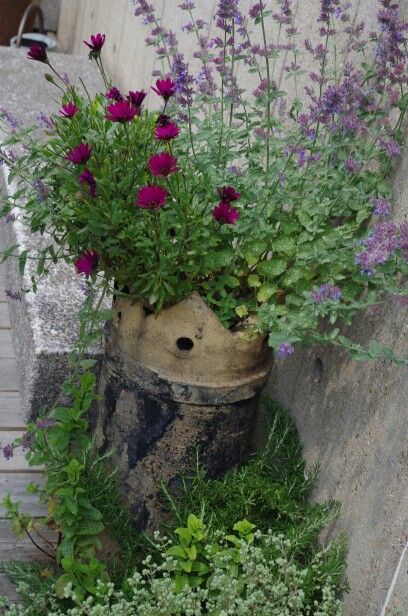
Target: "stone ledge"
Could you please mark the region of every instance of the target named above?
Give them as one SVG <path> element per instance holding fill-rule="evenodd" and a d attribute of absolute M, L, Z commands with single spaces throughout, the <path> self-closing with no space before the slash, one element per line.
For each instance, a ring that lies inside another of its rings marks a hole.
<path fill-rule="evenodd" d="M 73 266 L 60 262 L 51 267 L 49 275 L 39 282 L 37 292 L 21 293 L 22 299 L 9 301 L 10 314 L 22 402 L 22 413 L 26 421 L 36 416 L 40 408 L 54 401 L 60 392 L 60 385 L 68 374 L 68 355 L 77 338 L 78 328 L 77 314 L 85 299 L 82 279 L 76 275 Z M 0 80 L 2 87 L 0 94 L 0 105 L 10 110 L 26 125 L 36 123 L 36 115 L 42 111 L 47 114 L 56 109 L 52 98 L 56 90 L 42 78 L 45 66 L 26 59 L 25 52 L 0 47 Z M 96 68 L 87 58 L 53 54 L 52 61 L 58 71 L 68 73 L 73 83 L 78 82 L 78 77 L 82 76 L 93 92 L 102 86 Z M 47 237 L 30 234 L 25 225 L 17 219 L 13 222 L 2 221 L 0 227 L 0 242 L 2 247 L 19 244 L 21 251 L 27 249 L 34 253 L 40 248 L 48 244 Z M 6 263 L 5 269 L 6 287 L 15 291 L 30 287 L 31 276 L 35 271 L 35 262 L 28 260 L 24 275 L 20 277 L 17 259 L 10 258 Z M 3 165 L 3 188 L 11 194 L 16 189 L 13 183 L 7 184 L 8 170 Z M 92 351 L 97 358 L 101 356 L 101 348 Z"/>

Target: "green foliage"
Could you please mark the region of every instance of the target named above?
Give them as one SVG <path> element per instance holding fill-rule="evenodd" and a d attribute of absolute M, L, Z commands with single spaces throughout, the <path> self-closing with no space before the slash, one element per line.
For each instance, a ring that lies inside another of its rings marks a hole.
<path fill-rule="evenodd" d="M 88 428 L 88 414 L 97 397 L 95 393 L 95 375 L 88 370 L 95 362 L 86 358 L 89 346 L 99 340 L 102 334 L 101 323 L 111 311 L 100 310 L 104 295 L 96 299 L 91 284 L 87 298 L 80 312 L 80 336 L 71 358 L 72 374 L 63 384 L 64 405 L 61 396 L 50 409 L 35 421 L 28 424 L 26 435 L 15 440 L 13 447 L 22 446 L 26 450 L 26 458 L 30 466 L 42 466 L 45 478 L 44 487 L 40 490 L 33 483 L 28 486 L 28 492 L 37 494 L 41 503 L 47 506 L 47 518 L 38 520 L 20 511 L 20 505 L 7 494 L 1 503 L 17 534 L 21 538 L 27 535 L 36 546 L 54 562 L 53 568 L 59 575 L 56 584 L 57 592 L 62 598 L 65 586 L 71 585 L 79 599 L 95 591 L 97 580 L 108 579 L 105 564 L 97 558 L 102 546 L 100 537 L 104 527 L 103 515 L 88 490 L 91 470 L 98 464 L 99 459 L 93 462 L 93 441 Z M 42 529 L 46 524 L 55 530 L 55 538 L 52 542 L 44 536 Z"/>
<path fill-rule="evenodd" d="M 290 416 L 274 402 L 265 396 L 263 405 L 268 437 L 263 450 L 251 457 L 247 464 L 229 471 L 224 477 L 215 479 L 207 478 L 203 467 L 198 462 L 196 472 L 192 477 L 184 477 L 182 494 L 175 498 L 164 488 L 166 496 L 171 504 L 175 519 L 180 522 L 186 518 L 190 512 L 199 512 L 205 519 L 210 529 L 227 531 L 232 528 L 237 518 L 250 520 L 261 531 L 266 532 L 270 529 L 277 533 L 282 532 L 297 545 L 302 558 L 306 558 L 321 529 L 337 515 L 338 507 L 336 503 L 310 503 L 309 499 L 316 473 L 307 474 L 305 464 L 294 423 Z"/>
<path fill-rule="evenodd" d="M 231 614 L 242 616 L 296 616 L 341 616 L 342 610 L 336 586 L 322 564 L 326 556 L 325 551 L 316 552 L 313 559 L 307 564 L 300 565 L 293 560 L 294 545 L 281 534 L 253 532 L 253 526 L 246 521 L 236 523 L 236 535 L 226 535 L 221 533 L 210 544 L 202 540 L 202 549 L 207 568 L 205 581 L 200 584 L 196 584 L 195 573 L 183 572 L 188 582 L 180 586 L 178 569 L 180 560 L 177 547 L 168 538 L 157 535 L 155 541 L 157 556 L 155 561 L 149 555 L 134 574 L 126 580 L 123 591 L 115 588 L 112 584 L 99 584 L 95 595 L 71 608 L 62 608 L 54 598 L 50 597 L 47 616 L 205 616 L 224 616 Z M 4 609 L 3 616 L 42 616 L 41 612 L 36 611 L 29 605 L 25 608 Z M 73 597 L 69 588 L 65 590 L 66 599 Z M 199 532 L 204 532 L 206 528 L 202 524 Z M 239 532 L 239 528 L 244 528 L 244 536 Z M 195 583 L 188 583 L 192 576 Z M 194 540 L 201 543 L 201 539 Z"/>
<path fill-rule="evenodd" d="M 210 570 L 205 561 L 205 541 L 207 537 L 205 526 L 202 520 L 201 520 L 193 514 L 189 514 L 186 527 L 178 527 L 174 531 L 178 538 L 178 543 L 169 547 L 166 551 L 166 555 L 174 558 L 174 563 L 170 569 L 175 577 L 175 585 L 176 591 L 180 591 L 186 586 L 192 587 L 201 585 Z"/>
<path fill-rule="evenodd" d="M 31 258 L 38 263 L 32 278 L 32 288 L 59 258 L 72 262 L 89 249 L 100 255 L 98 266 L 100 285 L 159 311 L 197 291 L 228 328 L 241 324 L 250 316 L 259 315 L 259 330 L 269 333 L 269 344 L 276 350 L 283 343 L 331 343 L 345 347 L 356 359 L 397 358 L 389 350 L 375 344 L 366 350 L 340 334 L 339 323 L 349 324 L 355 315 L 374 303 L 383 303 L 394 286 L 399 294 L 405 293 L 406 259 L 401 247 L 377 263 L 371 277 L 363 274 L 355 258 L 370 230 L 373 207 L 371 198 L 390 199 L 392 192 L 389 177 L 391 162 L 382 145 L 385 138 L 401 143 L 403 120 L 408 107 L 404 83 L 393 89 L 393 82 L 378 85 L 375 61 L 369 62 L 369 50 L 361 62 L 361 74 L 327 53 L 328 38 L 316 70 L 325 86 L 310 97 L 315 116 L 304 114 L 302 101 L 277 88 L 270 71 L 280 53 L 277 49 L 249 63 L 251 72 L 256 72 L 263 86 L 255 98 L 243 92 L 230 100 L 224 80 L 211 96 L 199 93 L 188 107 L 188 116 L 177 139 L 164 143 L 154 137 L 159 114 L 142 110 L 131 122 L 110 122 L 106 115 L 107 99 L 101 92 L 91 99 L 88 94 L 47 74 L 45 78 L 59 88 L 61 103 L 75 103 L 79 111 L 69 120 L 57 113 L 42 142 L 32 128 L 12 131 L 4 145 L 25 144 L 17 161 L 1 151 L 11 170 L 10 179 L 19 182 L 15 196 L 7 198 L 0 214 L 8 214 L 13 206 L 32 232 L 47 233 L 53 241 L 37 254 L 19 253 L 16 245 L 5 251 L 2 258 L 17 256 L 21 272 Z M 219 199 L 219 188 L 232 184 L 241 195 L 237 206 L 241 217 L 236 224 L 219 224 L 211 214 Z M 141 187 L 151 184 L 163 186 L 168 194 L 166 206 L 156 210 L 136 208 L 135 201 Z M 77 144 L 87 142 L 93 151 L 86 165 L 94 176 L 96 195 L 79 179 L 85 165 L 72 165 L 65 157 Z M 162 178 L 151 175 L 148 164 L 151 155 L 165 151 L 176 157 L 178 171 Z M 330 123 L 324 116 L 325 93 L 343 84 L 344 111 L 333 111 Z M 328 300 L 318 305 L 311 299 L 313 290 L 327 284 L 342 287 L 341 301 Z M 258 28 L 268 50 L 265 26 L 271 13 L 261 10 L 261 14 L 244 26 L 252 36 Z M 245 58 L 224 41 L 225 75 Z M 160 109 L 174 121 L 183 110 L 175 95 Z M 300 53 L 291 34 L 287 35 L 295 60 L 286 70 L 294 82 L 302 71 L 293 68 Z M 277 108 L 286 104 L 290 112 L 284 120 Z M 95 59 L 108 88 L 101 56 Z M 321 333 L 321 323 L 327 317 L 331 330 Z M 206 63 L 216 59 L 215 52 L 208 49 Z M 162 58 L 172 71 L 172 64 L 166 52 Z M 6 124 L 10 116 L 3 109 L 0 117 Z M 352 173 L 346 166 L 351 159 L 357 167 Z M 385 100 L 397 97 L 394 106 Z M 400 56 L 407 56 L 400 42 Z"/>
<path fill-rule="evenodd" d="M 263 592 L 276 594 L 276 606 L 292 606 L 300 587 L 303 604 L 298 614 L 314 614 L 309 606 L 324 605 L 323 596 L 327 596 L 328 611 L 320 613 L 334 616 L 340 613 L 339 597 L 344 588 L 345 546 L 343 538 L 323 548 L 319 545 L 318 533 L 337 513 L 335 504 L 310 504 L 309 499 L 315 473 L 307 477 L 295 426 L 289 415 L 275 403 L 265 398 L 264 404 L 267 436 L 265 447 L 240 468 L 230 472 L 223 479 L 206 479 L 204 471 L 199 465 L 195 476 L 184 479 L 185 490 L 177 497 L 167 494 L 175 518 L 166 530 L 167 537 L 156 538 L 138 536 L 133 530 L 129 512 L 123 509 L 112 473 L 106 474 L 103 460 L 84 459 L 82 470 L 75 461 L 65 472 L 74 482 L 85 474 L 87 487 L 86 497 L 100 513 L 107 533 L 121 548 L 119 557 L 106 558 L 105 566 L 116 586 L 108 582 L 97 561 L 91 558 L 84 563 L 76 559 L 66 559 L 57 567 L 47 567 L 44 574 L 40 568 L 13 563 L 4 565 L 4 569 L 13 581 L 22 587 L 27 616 L 38 616 L 68 614 L 74 597 L 77 604 L 85 594 L 94 596 L 94 600 L 86 599 L 71 614 L 93 614 L 90 607 L 96 603 L 101 614 L 140 614 L 132 607 L 137 598 L 151 616 L 159 616 L 150 606 L 171 597 L 162 614 L 178 614 L 185 616 L 188 605 L 196 605 L 197 614 L 207 613 L 199 607 L 207 594 L 215 604 L 225 602 L 240 605 L 248 587 L 248 596 L 261 597 Z M 254 576 L 259 565 L 267 570 L 273 589 L 263 588 L 264 575 L 255 581 Z M 266 608 L 260 598 L 258 603 L 249 603 L 257 616 L 261 616 Z M 29 601 L 30 592 L 38 592 L 38 602 Z M 288 581 L 287 592 L 282 592 L 281 577 Z M 149 581 L 144 593 L 140 594 L 144 577 Z M 98 586 L 97 579 L 106 579 Z"/>

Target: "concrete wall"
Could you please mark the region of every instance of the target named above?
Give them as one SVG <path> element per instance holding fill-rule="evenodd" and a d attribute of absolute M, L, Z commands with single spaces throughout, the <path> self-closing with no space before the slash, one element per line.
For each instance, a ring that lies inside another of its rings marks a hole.
<path fill-rule="evenodd" d="M 61 0 L 41 0 L 41 6 L 44 13 L 44 17 L 45 27 L 46 31 L 56 32 L 58 27 L 60 10 Z"/>
<path fill-rule="evenodd" d="M 61 6 L 58 36 L 63 51 L 86 56 L 88 50 L 82 41 L 97 32 L 105 33 L 107 37 L 103 54 L 105 67 L 117 86 L 126 89 L 148 89 L 152 81 L 151 74 L 156 66 L 155 51 L 145 45 L 145 39 L 149 34 L 149 27 L 143 25 L 141 17 L 134 17 L 134 7 L 129 0 L 115 0 L 113 9 L 111 0 L 61 0 Z M 195 37 L 182 32 L 180 27 L 190 20 L 188 14 L 176 7 L 182 0 L 149 0 L 156 10 L 157 17 L 163 20 L 163 23 L 177 33 L 181 48 L 190 63 L 192 71 L 199 68 L 198 61 L 193 59 L 192 54 L 195 43 Z M 317 19 L 320 11 L 320 0 L 310 0 L 306 3 L 299 0 L 292 0 L 297 26 L 301 31 L 300 40 L 317 35 L 318 29 Z M 375 24 L 377 0 L 354 0 L 352 11 L 356 19 L 362 19 L 369 25 Z M 210 24 L 210 37 L 214 31 L 214 16 L 219 0 L 196 0 L 196 17 L 200 17 Z M 256 83 L 255 77 L 241 72 L 240 79 L 244 86 L 252 90 Z M 276 24 L 269 23 L 269 40 L 277 40 L 278 33 Z M 241 11 L 246 12 L 254 2 L 253 0 L 240 0 Z M 278 62 L 276 73 L 277 81 L 283 81 L 281 67 Z M 252 40 L 256 42 L 261 29 L 256 28 Z M 309 80 L 307 70 L 303 78 L 303 84 Z M 284 81 L 284 88 L 291 87 L 290 83 Z M 305 57 L 301 59 L 307 62 L 309 58 Z M 401 0 L 405 4 L 408 0 Z"/>
<path fill-rule="evenodd" d="M 337 349 L 328 348 L 297 352 L 294 358 L 276 365 L 270 387 L 273 394 L 294 413 L 304 445 L 306 458 L 311 463 L 320 462 L 321 470 L 315 498 L 333 498 L 342 501 L 342 512 L 334 530 L 346 530 L 350 546 L 348 568 L 351 591 L 346 601 L 346 616 L 380 616 L 408 531 L 408 373 L 385 362 L 358 365 Z M 126 88 L 148 87 L 154 63 L 154 53 L 143 44 L 148 31 L 134 15 L 128 0 L 115 0 L 115 11 L 107 0 L 62 0 L 59 36 L 68 51 L 86 54 L 81 41 L 91 33 L 101 31 L 107 34 L 105 60 L 109 71 L 119 86 Z M 356 323 L 353 334 L 358 339 L 376 338 L 391 345 L 401 353 L 408 353 L 406 310 L 392 306 L 381 315 L 367 316 Z M 406 154 L 395 174 L 395 214 L 399 218 L 408 216 L 408 158 Z M 302 30 L 301 41 L 313 31 L 320 4 L 318 0 L 297 3 L 297 24 Z M 389 605 L 402 608 L 402 614 L 408 614 L 408 562 L 404 562 Z M 185 15 L 173 12 L 178 0 L 149 0 L 159 9 L 158 14 L 177 31 L 186 20 Z M 377 0 L 354 0 L 353 7 L 358 18 L 373 24 L 377 9 Z M 205 19 L 211 20 L 215 4 L 214 0 L 196 0 Z M 408 0 L 400 0 L 402 10 L 408 16 Z M 317 358 L 322 361 L 323 370 L 321 374 L 316 363 Z M 189 47 L 185 42 L 185 50 L 188 56 Z"/>

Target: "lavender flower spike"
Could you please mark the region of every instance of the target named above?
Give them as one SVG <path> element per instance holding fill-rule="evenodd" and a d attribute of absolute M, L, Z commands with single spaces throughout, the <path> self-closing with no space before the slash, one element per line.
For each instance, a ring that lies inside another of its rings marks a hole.
<path fill-rule="evenodd" d="M 13 446 L 10 444 L 8 444 L 2 448 L 3 455 L 4 457 L 7 461 L 11 459 L 13 456 L 14 451 L 13 450 Z"/>
<path fill-rule="evenodd" d="M 288 356 L 294 352 L 294 348 L 290 342 L 284 342 L 282 343 L 281 343 L 276 354 L 278 358 L 283 358 Z"/>

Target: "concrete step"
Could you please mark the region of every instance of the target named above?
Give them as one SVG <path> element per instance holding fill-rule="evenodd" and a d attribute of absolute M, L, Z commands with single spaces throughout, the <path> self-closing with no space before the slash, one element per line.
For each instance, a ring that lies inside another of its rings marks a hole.
<path fill-rule="evenodd" d="M 62 382 L 68 374 L 67 358 L 78 334 L 77 314 L 85 299 L 81 285 L 82 281 L 76 274 L 73 267 L 61 262 L 51 268 L 49 276 L 39 282 L 37 293 L 22 294 L 22 300 L 9 301 L 10 318 L 12 327 L 18 375 L 18 383 L 12 365 L 4 358 L 11 354 L 12 347 L 6 332 L 1 331 L 2 324 L 7 324 L 5 309 L 0 303 L 0 389 L 15 390 L 20 388 L 22 411 L 25 421 L 35 416 L 41 407 L 50 403 L 57 397 Z M 54 100 L 56 94 L 55 87 L 44 80 L 44 65 L 27 60 L 26 51 L 0 47 L 0 107 L 11 108 L 25 125 L 35 124 L 37 115 L 41 112 L 48 114 L 58 110 Z M 92 93 L 104 87 L 94 63 L 83 57 L 53 54 L 52 63 L 60 74 L 67 72 L 72 82 L 80 87 L 78 79 L 81 75 Z M 6 223 L 0 223 L 0 248 L 16 244 L 20 244 L 20 250 L 29 249 L 32 253 L 50 242 L 40 236 L 34 236 L 18 221 Z M 16 259 L 9 259 L 3 272 L 4 280 L 0 280 L 0 301 L 4 299 L 3 290 L 7 288 L 17 291 L 30 286 L 31 275 L 35 272 L 35 261 L 28 260 L 26 271 L 22 278 L 19 273 Z M 3 188 L 10 192 L 15 190 L 15 185 L 3 183 Z M 3 165 L 3 173 L 7 173 Z"/>

